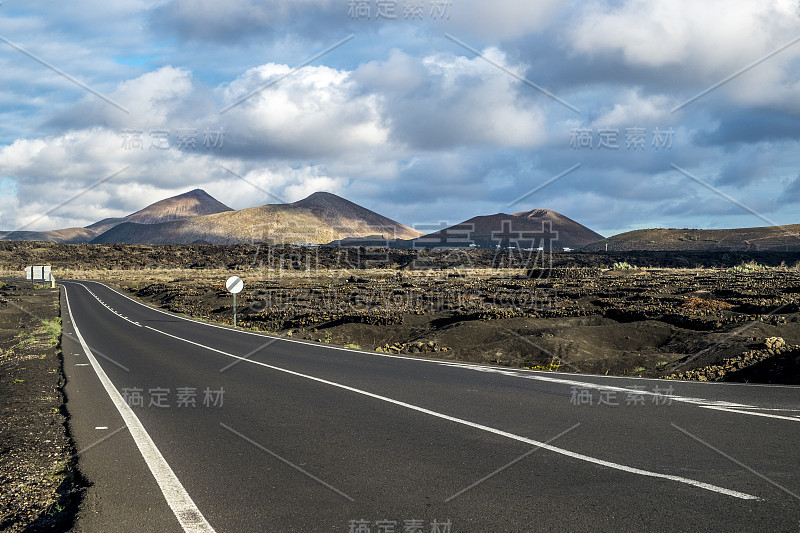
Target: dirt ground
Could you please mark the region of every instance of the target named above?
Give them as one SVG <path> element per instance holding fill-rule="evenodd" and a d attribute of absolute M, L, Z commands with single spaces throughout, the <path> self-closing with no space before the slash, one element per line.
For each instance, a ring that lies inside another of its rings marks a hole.
<path fill-rule="evenodd" d="M 722 269 L 640 269 L 606 270 L 594 267 L 557 268 L 533 272 L 490 269 L 424 271 L 389 271 L 385 270 L 281 272 L 257 270 L 237 273 L 245 280 L 245 289 L 238 297 L 238 323 L 241 327 L 314 341 L 393 353 L 431 355 L 449 359 L 523 368 L 616 375 L 711 380 L 733 380 L 800 384 L 800 273 L 792 268 L 761 268 L 753 263 L 752 268 Z M 222 323 L 232 323 L 232 297 L 224 289 L 224 279 L 233 272 L 202 273 L 182 271 L 169 280 L 150 275 L 104 276 L 129 293 L 170 311 Z M 780 344 L 766 346 L 771 338 L 781 338 Z"/>
<path fill-rule="evenodd" d="M 74 448 L 68 432 L 62 387 L 64 383 L 59 345 L 61 329 L 58 291 L 42 287 L 34 289 L 29 282 L 0 282 L 0 530 L 10 532 L 67 531 L 71 528 L 74 513 L 80 498 L 82 483 L 75 472 Z"/>

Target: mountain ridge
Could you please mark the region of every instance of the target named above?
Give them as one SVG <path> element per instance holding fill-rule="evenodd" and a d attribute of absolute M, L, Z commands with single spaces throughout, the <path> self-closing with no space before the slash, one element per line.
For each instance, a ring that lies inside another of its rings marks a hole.
<path fill-rule="evenodd" d="M 618 234 L 588 245 L 582 249 L 588 252 L 605 250 L 607 245 L 609 251 L 781 251 L 800 251 L 800 224 L 779 226 L 766 226 L 746 228 L 716 229 L 701 229 L 653 228 L 634 230 Z"/>
<path fill-rule="evenodd" d="M 602 239 L 603 236 L 560 213 L 547 209 L 535 209 L 514 214 L 500 213 L 489 215 L 480 215 L 404 243 L 406 247 L 431 248 L 451 247 L 460 248 L 470 247 L 489 248 L 535 248 L 542 246 L 548 249 L 577 249 Z"/>
<path fill-rule="evenodd" d="M 330 192 L 319 191 L 292 203 L 263 205 L 235 211 L 201 189 L 193 189 L 184 193 L 157 201 L 124 217 L 106 218 L 85 226 L 44 231 L 23 231 L 0 232 L 0 240 L 19 240 L 73 243 L 189 244 L 199 242 L 226 244 L 258 242 L 297 242 L 319 244 L 336 243 L 347 246 L 352 243 L 377 246 L 382 242 L 400 248 L 470 247 L 536 247 L 542 244 L 541 238 L 551 239 L 552 248 L 588 251 L 611 251 L 800 251 L 800 224 L 711 230 L 650 228 L 625 232 L 606 238 L 563 214 L 549 209 L 539 208 L 508 214 L 478 215 L 462 222 L 424 235 L 420 232 Z"/>
<path fill-rule="evenodd" d="M 124 217 L 116 218 L 106 218 L 83 227 L 68 228 L 44 231 L 22 231 L 0 232 L 0 240 L 33 240 L 49 242 L 58 242 L 74 244 L 90 242 L 107 231 L 120 224 L 134 222 L 145 224 L 152 224 L 196 216 L 233 210 L 229 207 L 223 204 L 201 189 L 195 189 L 187 192 L 160 200 Z"/>
<path fill-rule="evenodd" d="M 380 232 L 390 240 L 401 238 L 414 238 L 422 233 L 331 193 L 317 192 L 297 202 L 285 204 L 269 204 L 238 210 L 234 210 L 145 224 L 129 220 L 115 226 L 91 240 L 92 244 L 120 243 L 163 244 L 189 244 L 197 242 L 205 242 L 213 244 L 260 243 L 285 243 L 298 242 L 316 244 L 325 244 L 337 239 L 362 237 Z"/>

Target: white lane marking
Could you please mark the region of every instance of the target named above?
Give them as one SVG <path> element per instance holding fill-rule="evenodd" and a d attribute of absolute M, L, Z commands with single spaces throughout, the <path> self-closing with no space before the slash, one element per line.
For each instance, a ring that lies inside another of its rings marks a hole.
<path fill-rule="evenodd" d="M 98 426 L 93 429 L 97 430 L 106 430 L 109 428 L 106 426 Z"/>
<path fill-rule="evenodd" d="M 555 377 L 535 375 L 522 375 L 512 371 L 506 370 L 498 372 L 503 374 L 528 379 L 568 385 L 578 387 L 629 393 L 663 398 L 665 400 L 672 400 L 704 406 L 709 405 L 724 407 L 738 407 L 736 408 L 753 407 L 743 404 L 721 401 L 706 400 L 701 398 L 697 398 L 666 394 L 668 382 L 664 381 L 664 393 L 637 389 L 629 387 L 621 387 L 615 386 Z M 475 365 L 463 366 L 463 367 L 482 372 L 495 372 L 495 370 Z"/>
<path fill-rule="evenodd" d="M 620 392 L 633 395 L 652 396 L 665 401 L 674 401 L 696 405 L 703 408 L 741 414 L 793 421 L 798 421 L 797 418 L 759 412 L 755 410 L 765 410 L 760 407 L 737 403 L 682 396 L 666 393 L 668 380 L 662 382 L 665 386 L 661 392 L 642 390 L 601 384 L 547 376 L 521 374 L 512 370 L 499 370 L 492 367 L 486 367 L 477 365 L 459 364 L 457 366 L 482 372 L 497 373 L 527 379 L 568 385 L 582 388 Z M 447 365 L 456 366 L 452 362 Z"/>
<path fill-rule="evenodd" d="M 82 363 L 81 364 L 77 364 L 74 366 L 89 366 L 89 363 Z"/>
<path fill-rule="evenodd" d="M 546 443 L 452 416 L 346 385 L 245 358 L 187 339 L 148 326 L 143 327 L 166 336 L 239 360 L 339 388 L 453 422 L 478 429 L 514 440 L 533 445 L 565 456 L 614 469 L 644 476 L 670 480 L 726 495 L 746 500 L 760 500 L 761 498 L 748 494 L 684 477 L 645 470 L 589 456 L 551 445 Z"/>
<path fill-rule="evenodd" d="M 800 412 L 800 409 L 780 408 L 769 408 L 749 407 L 741 407 L 741 409 L 758 409 L 764 411 L 773 411 L 794 412 Z"/>
<path fill-rule="evenodd" d="M 143 303 L 131 297 L 116 291 L 101 282 L 92 281 L 133 302 L 147 309 L 175 318 L 210 327 L 243 334 L 270 338 L 290 343 L 296 343 L 316 347 L 395 359 L 399 359 L 495 373 L 525 379 L 537 379 L 543 381 L 559 382 L 579 384 L 601 389 L 624 391 L 634 391 L 638 394 L 648 392 L 635 389 L 628 389 L 591 383 L 549 377 L 548 373 L 520 369 L 512 371 L 505 368 L 451 361 L 447 361 L 356 350 L 340 347 L 263 334 L 246 330 L 235 329 L 194 319 L 171 313 Z M 623 376 L 602 376 L 579 374 L 573 375 L 594 378 L 630 379 L 663 383 L 677 382 L 703 386 L 710 385 L 723 385 L 757 387 L 784 388 L 797 389 L 793 386 L 721 383 L 711 382 L 688 382 L 677 380 L 661 380 L 645 378 L 630 378 Z M 739 409 L 752 409 L 763 410 L 759 407 L 735 403 L 707 400 L 700 398 L 681 397 L 683 402 L 704 407 L 711 405 L 721 407 L 716 410 L 737 413 L 727 407 L 735 407 Z M 776 418 L 765 413 L 746 413 L 756 416 Z M 797 421 L 793 418 L 781 418 L 792 421 Z"/>
<path fill-rule="evenodd" d="M 793 421 L 796 422 L 800 422 L 800 418 L 795 416 L 785 416 L 766 413 L 763 413 L 741 409 L 737 409 L 710 405 L 700 405 L 704 408 L 749 415 L 765 417 L 776 419 Z"/>
<path fill-rule="evenodd" d="M 150 436 L 138 418 L 119 393 L 100 365 L 82 336 L 73 317 L 66 287 L 64 291 L 67 310 L 77 338 L 91 364 L 109 396 L 125 422 L 136 444 L 161 490 L 168 504 L 185 532 L 196 533 L 211 533 L 215 531 L 206 520 L 158 449 Z"/>
<path fill-rule="evenodd" d="M 92 290 L 87 287 L 82 283 L 74 283 L 84 288 L 103 306 L 114 314 L 132 324 L 138 327 L 142 327 L 139 323 L 131 320 L 126 316 L 124 316 L 120 313 L 101 300 Z"/>

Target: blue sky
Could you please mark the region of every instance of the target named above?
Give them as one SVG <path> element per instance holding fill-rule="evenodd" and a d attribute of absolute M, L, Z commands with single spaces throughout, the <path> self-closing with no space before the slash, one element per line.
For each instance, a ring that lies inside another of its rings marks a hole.
<path fill-rule="evenodd" d="M 675 1 L 613 0 L 596 2 L 445 0 L 210 1 L 80 0 L 68 3 L 4 0 L 0 14 L 0 229 L 16 229 L 53 210 L 26 229 L 49 229 L 85 225 L 106 217 L 124 215 L 165 197 L 200 187 L 233 208 L 300 199 L 317 190 L 328 190 L 406 224 L 456 223 L 476 215 L 544 208 L 558 211 L 605 235 L 642 227 L 717 228 L 800 223 L 800 149 L 800 5 L 795 1 Z M 83 190 L 79 199 L 61 204 Z"/>

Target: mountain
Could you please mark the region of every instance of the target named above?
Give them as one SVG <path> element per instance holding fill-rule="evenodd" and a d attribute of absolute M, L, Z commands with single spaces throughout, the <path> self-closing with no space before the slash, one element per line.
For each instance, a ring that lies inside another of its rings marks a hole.
<path fill-rule="evenodd" d="M 552 247 L 556 249 L 572 248 L 577 249 L 604 238 L 602 235 L 555 211 L 544 209 L 535 209 L 530 211 L 511 214 L 502 213 L 474 217 L 456 225 L 405 242 L 402 247 L 433 248 L 463 248 L 472 245 L 481 248 L 505 248 L 511 246 L 519 248 Z"/>
<path fill-rule="evenodd" d="M 125 217 L 122 221 L 140 224 L 154 224 L 171 221 L 194 216 L 199 216 L 220 213 L 234 210 L 220 202 L 201 189 L 197 189 L 156 202 L 136 212 Z"/>
<path fill-rule="evenodd" d="M 585 247 L 584 251 L 596 251 L 605 250 L 607 245 L 609 251 L 771 251 L 800 251 L 800 224 L 793 225 L 730 229 L 641 229 L 618 234 Z"/>
<path fill-rule="evenodd" d="M 185 193 L 159 201 L 123 218 L 107 218 L 82 228 L 70 228 L 46 231 L 16 231 L 0 233 L 0 240 L 26 240 L 67 243 L 79 243 L 88 242 L 114 227 L 123 223 L 153 224 L 195 216 L 224 212 L 233 210 L 200 189 L 196 189 Z"/>
<path fill-rule="evenodd" d="M 290 205 L 297 207 L 310 210 L 314 215 L 322 220 L 330 227 L 339 229 L 343 235 L 336 238 L 356 238 L 374 235 L 379 235 L 391 240 L 398 239 L 409 239 L 419 237 L 422 233 L 331 193 L 325 192 L 315 192 L 306 198 Z"/>
<path fill-rule="evenodd" d="M 587 227 L 564 215 L 548 209 L 534 209 L 530 211 L 516 213 L 513 215 L 541 225 L 542 222 L 549 221 L 552 225 L 553 230 L 558 232 L 558 239 L 553 245 L 557 247 L 567 247 L 576 249 L 605 238 Z"/>
<path fill-rule="evenodd" d="M 187 244 L 200 241 L 216 244 L 257 243 L 286 243 L 297 242 L 319 244 L 328 243 L 337 239 L 363 237 L 379 233 L 389 240 L 398 238 L 407 239 L 418 237 L 421 233 L 331 193 L 317 192 L 302 200 L 289 204 L 271 204 L 235 211 L 228 211 L 150 224 L 126 221 L 117 225 L 93 239 L 92 243 Z"/>

